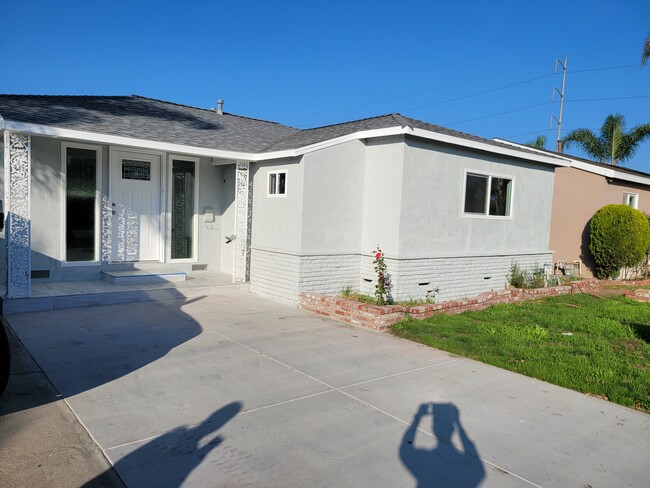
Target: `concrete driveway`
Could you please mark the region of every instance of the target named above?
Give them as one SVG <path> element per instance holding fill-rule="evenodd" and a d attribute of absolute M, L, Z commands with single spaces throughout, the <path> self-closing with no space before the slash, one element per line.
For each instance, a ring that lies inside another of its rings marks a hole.
<path fill-rule="evenodd" d="M 444 487 L 583 487 L 647 486 L 650 475 L 650 416 L 603 401 L 380 333 L 334 322 L 247 293 L 202 298 L 11 315 L 9 323 L 129 487 L 206 486 L 323 487 Z"/>

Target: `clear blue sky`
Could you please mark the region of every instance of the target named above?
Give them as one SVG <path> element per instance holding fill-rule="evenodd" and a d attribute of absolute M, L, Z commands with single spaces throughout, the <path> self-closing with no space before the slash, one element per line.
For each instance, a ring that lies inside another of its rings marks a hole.
<path fill-rule="evenodd" d="M 55 1 L 7 0 L 2 9 L 0 93 L 22 94 L 140 95 L 202 107 L 215 107 L 217 98 L 224 98 L 226 112 L 275 121 L 304 128 L 395 112 L 484 137 L 500 137 L 524 143 L 543 133 L 548 137 L 547 148 L 554 149 L 556 132 L 548 130 L 550 116 L 559 112 L 559 103 L 550 103 L 553 87 L 561 87 L 561 74 L 552 75 L 555 58 L 569 56 L 563 131 L 583 127 L 598 130 L 607 114 L 621 112 L 630 126 L 650 122 L 650 65 L 640 69 L 641 46 L 650 28 L 650 1 L 642 0 L 454 2 L 430 1 L 389 2 L 377 1 L 349 2 L 154 1 Z M 645 142 L 627 167 L 650 172 L 650 141 Z"/>

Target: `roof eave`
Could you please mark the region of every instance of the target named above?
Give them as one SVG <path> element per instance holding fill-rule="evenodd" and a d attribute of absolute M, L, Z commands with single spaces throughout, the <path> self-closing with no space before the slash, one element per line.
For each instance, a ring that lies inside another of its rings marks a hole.
<path fill-rule="evenodd" d="M 569 166 L 568 160 L 498 146 L 417 128 L 398 126 L 360 131 L 297 148 L 261 153 L 238 151 L 231 151 L 142 139 L 91 132 L 45 125 L 5 120 L 5 129 L 43 136 L 141 148 L 154 149 L 170 152 L 183 153 L 214 158 L 220 160 L 237 160 L 260 161 L 299 156 L 354 140 L 382 137 L 394 135 L 410 135 L 425 139 L 474 149 L 487 152 L 554 166 Z"/>

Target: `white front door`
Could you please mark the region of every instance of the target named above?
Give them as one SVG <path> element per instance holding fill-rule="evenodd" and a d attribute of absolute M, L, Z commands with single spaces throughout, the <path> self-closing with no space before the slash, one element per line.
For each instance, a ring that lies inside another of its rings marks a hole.
<path fill-rule="evenodd" d="M 161 254 L 161 219 L 160 212 L 161 190 L 161 155 L 119 150 L 112 150 L 110 165 L 110 193 L 112 210 L 111 249 L 112 260 L 117 262 L 138 261 L 159 261 Z"/>

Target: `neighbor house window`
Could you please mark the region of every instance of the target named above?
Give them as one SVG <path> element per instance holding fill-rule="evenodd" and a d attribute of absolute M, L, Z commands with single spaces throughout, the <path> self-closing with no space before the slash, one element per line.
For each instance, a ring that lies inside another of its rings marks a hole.
<path fill-rule="evenodd" d="M 466 174 L 465 190 L 464 213 L 469 215 L 506 217 L 510 216 L 511 211 L 512 189 L 512 179 L 482 174 L 470 173 Z"/>
<path fill-rule="evenodd" d="M 623 203 L 635 209 L 639 208 L 638 207 L 638 194 L 632 193 L 624 193 Z"/>
<path fill-rule="evenodd" d="M 285 169 L 280 171 L 270 171 L 268 174 L 268 196 L 281 196 L 286 194 L 286 173 Z"/>
<path fill-rule="evenodd" d="M 98 208 L 97 191 L 100 171 L 99 166 L 98 149 L 87 146 L 67 146 L 63 146 L 63 167 L 65 174 L 65 210 L 64 214 L 65 224 L 65 255 L 64 259 L 68 262 L 85 262 L 97 260 L 98 220 Z"/>

